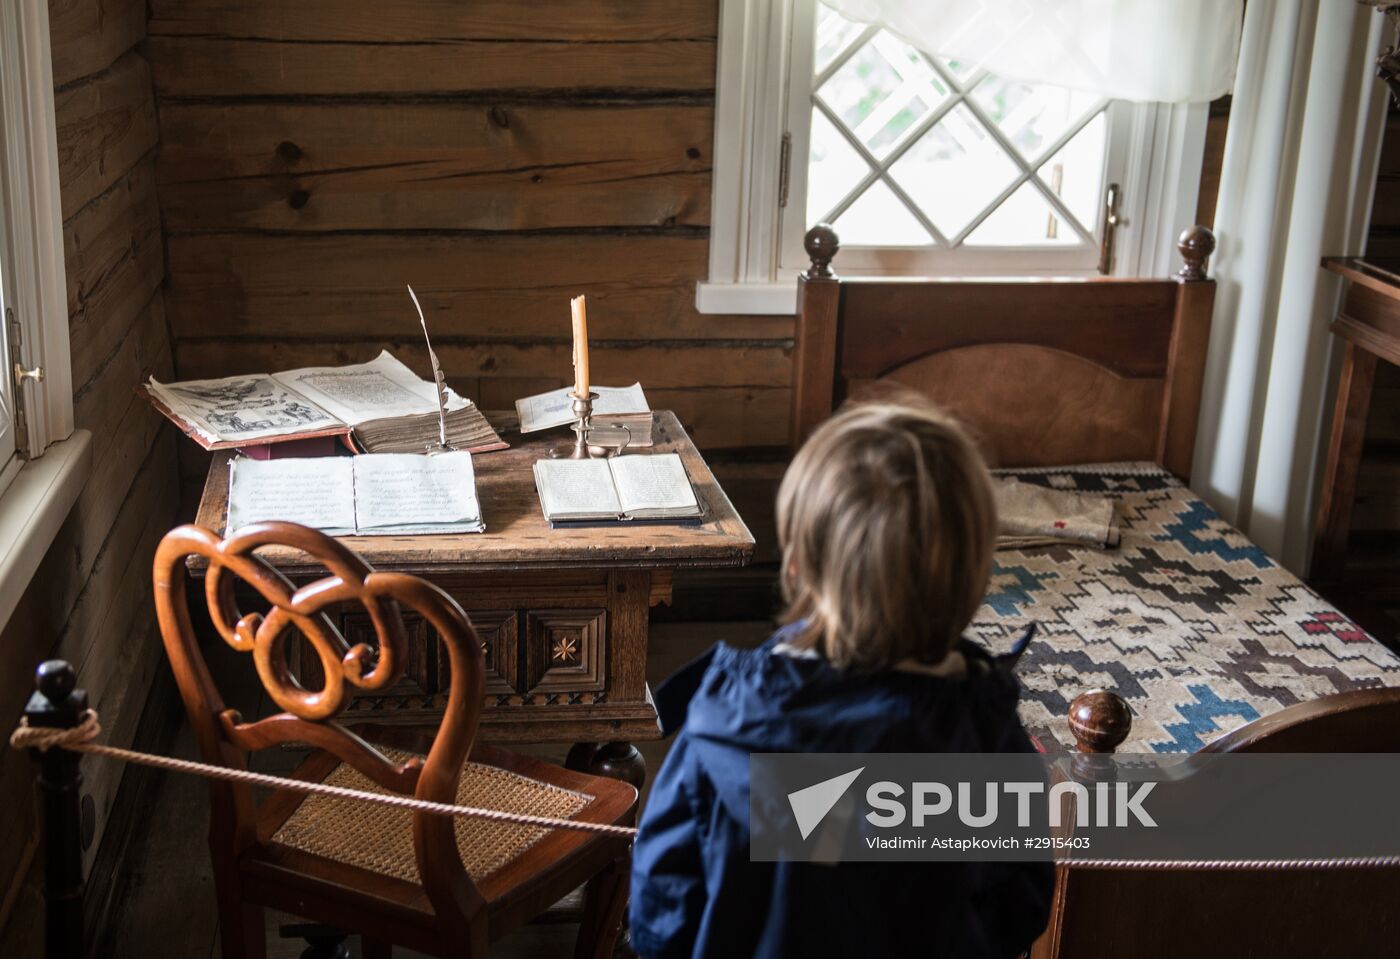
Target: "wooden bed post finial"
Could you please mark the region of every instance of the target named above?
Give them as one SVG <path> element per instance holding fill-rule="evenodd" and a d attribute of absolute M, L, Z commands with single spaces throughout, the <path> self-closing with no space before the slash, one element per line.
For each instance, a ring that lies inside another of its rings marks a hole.
<path fill-rule="evenodd" d="M 826 279 L 836 277 L 829 265 L 839 249 L 839 240 L 835 231 L 829 224 L 820 223 L 809 229 L 804 238 L 804 246 L 811 260 L 811 265 L 805 274 L 808 279 Z"/>
<path fill-rule="evenodd" d="M 1103 689 L 1093 689 L 1081 694 L 1072 701 L 1068 715 L 1069 726 L 1081 753 L 1112 753 L 1127 737 L 1131 728 L 1132 716 L 1130 708 L 1124 699 L 1114 692 Z"/>
<path fill-rule="evenodd" d="M 1178 240 L 1178 249 L 1185 262 L 1176 275 L 1182 280 L 1190 282 L 1200 281 L 1207 279 L 1206 262 L 1216 248 L 1216 240 L 1212 231 L 1205 226 L 1195 225 L 1182 232 Z"/>

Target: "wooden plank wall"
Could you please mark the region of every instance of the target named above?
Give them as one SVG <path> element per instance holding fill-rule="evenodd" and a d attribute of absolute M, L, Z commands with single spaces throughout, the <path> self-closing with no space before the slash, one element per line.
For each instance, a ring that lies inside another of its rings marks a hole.
<path fill-rule="evenodd" d="M 151 0 L 148 45 L 162 133 L 155 175 L 168 246 L 167 308 L 178 375 L 202 377 L 304 364 L 358 361 L 389 347 L 420 372 L 426 368 L 405 282 L 417 289 L 451 382 L 486 408 L 509 408 L 516 398 L 570 381 L 567 297 L 588 293 L 595 380 L 610 385 L 641 380 L 655 406 L 676 409 L 699 444 L 710 450 L 770 448 L 786 443 L 793 319 L 698 315 L 694 308 L 695 283 L 706 271 L 718 0 L 642 3 L 629 0 L 475 0 L 471 2 L 344 0 Z"/>
<path fill-rule="evenodd" d="M 488 408 L 509 407 L 518 396 L 564 384 L 569 376 L 566 297 L 588 293 L 596 379 L 605 384 L 642 380 L 654 404 L 677 410 L 745 515 L 756 518 L 760 562 L 774 559 L 770 503 L 782 463 L 728 463 L 787 443 L 793 323 L 789 317 L 702 316 L 694 310 L 694 289 L 707 267 L 718 0 L 675 0 L 664 4 L 619 0 L 405 0 L 388 5 L 368 0 L 151 0 L 148 43 L 162 133 L 156 177 L 168 248 L 168 311 L 177 371 L 183 378 L 366 359 L 385 347 L 424 371 L 415 320 L 401 286 L 409 281 L 418 289 L 453 384 Z M 185 445 L 181 456 L 187 484 L 194 484 L 208 462 Z M 1225 110 L 1211 130 L 1223 134 Z"/>
<path fill-rule="evenodd" d="M 17 716 L 31 688 L 33 666 L 54 654 L 74 662 L 112 743 L 129 743 L 160 657 L 150 598 L 150 566 L 156 540 L 172 525 L 178 493 L 174 436 L 133 391 L 147 375 L 170 376 L 172 365 L 161 290 L 164 262 L 156 192 L 157 121 L 148 61 L 135 49 L 145 35 L 145 0 L 49 0 L 76 423 L 93 432 L 93 469 L 76 507 L 46 557 L 4 636 L 0 716 Z M 0 772 L 0 804 L 10 812 L 0 819 L 0 877 L 16 875 L 33 828 L 29 762 L 8 750 Z M 123 768 L 118 763 L 85 762 L 85 794 L 93 799 L 95 839 L 100 835 Z"/>

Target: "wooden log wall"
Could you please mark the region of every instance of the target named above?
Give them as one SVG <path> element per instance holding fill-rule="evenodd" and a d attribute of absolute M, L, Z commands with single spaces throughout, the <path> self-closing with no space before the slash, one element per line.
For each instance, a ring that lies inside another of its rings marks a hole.
<path fill-rule="evenodd" d="M 147 29 L 145 0 L 49 0 L 76 424 L 93 432 L 92 470 L 83 492 L 1 639 L 4 667 L 0 672 L 0 716 L 17 716 L 32 687 L 33 667 L 54 654 L 72 661 L 101 716 L 109 742 L 129 744 L 160 658 L 150 594 L 150 569 L 156 541 L 174 522 L 178 477 L 173 433 L 133 392 L 148 375 L 169 376 L 173 367 L 161 289 L 164 261 L 156 191 L 157 120 L 149 65 L 137 48 Z M 9 877 L 6 906 L 20 893 L 24 861 L 32 855 L 33 815 L 29 761 L 7 750 L 0 773 L 0 876 Z M 95 852 L 123 767 L 101 760 L 86 762 L 84 794 L 92 800 L 89 860 Z"/>
<path fill-rule="evenodd" d="M 519 396 L 565 384 L 570 374 L 566 297 L 588 293 L 596 381 L 614 384 L 642 380 L 655 406 L 676 409 L 758 535 L 758 563 L 775 559 L 770 510 L 781 458 L 751 462 L 787 443 L 793 323 L 789 317 L 700 316 L 694 309 L 694 287 L 707 268 L 718 0 L 536 0 L 405 0 L 388 5 L 367 0 L 151 0 L 148 42 L 161 130 L 157 186 L 168 247 L 166 300 L 178 375 L 192 377 L 368 359 L 384 347 L 424 371 L 415 319 L 401 287 L 410 281 L 419 293 L 452 384 L 487 408 L 508 408 Z M 208 463 L 185 444 L 181 458 L 187 485 L 195 484 Z M 1224 134 L 1224 109 L 1211 130 Z"/>
<path fill-rule="evenodd" d="M 772 448 L 787 442 L 792 318 L 702 316 L 694 310 L 695 283 L 706 272 L 718 0 L 538 0 L 405 0 L 388 5 L 370 0 L 151 0 L 148 44 L 161 130 L 156 181 L 168 246 L 167 309 L 178 375 L 204 377 L 314 363 L 365 361 L 387 346 L 420 372 L 427 367 L 404 283 L 416 287 L 452 384 L 487 408 L 509 408 L 516 398 L 570 381 L 567 297 L 587 293 L 595 380 L 608 385 L 642 381 L 654 406 L 675 409 L 700 445 L 710 450 Z"/>

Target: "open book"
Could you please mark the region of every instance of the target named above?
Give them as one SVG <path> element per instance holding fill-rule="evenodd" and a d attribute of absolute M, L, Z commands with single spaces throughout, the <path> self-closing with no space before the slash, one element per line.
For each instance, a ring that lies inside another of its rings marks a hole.
<path fill-rule="evenodd" d="M 591 387 L 599 396 L 593 404 L 589 442 L 605 446 L 648 447 L 652 445 L 652 414 L 640 384 L 636 383 L 629 387 Z M 571 386 L 516 400 L 521 433 L 525 434 L 567 424 L 573 422 Z"/>
<path fill-rule="evenodd" d="M 257 521 L 280 520 L 298 523 L 335 535 L 377 535 L 481 532 L 484 528 L 477 499 L 471 453 L 463 450 L 435 455 L 389 454 L 260 460 L 240 456 L 231 461 L 226 531 L 231 531 Z"/>
<path fill-rule="evenodd" d="M 367 452 L 421 452 L 439 439 L 437 389 L 384 350 L 373 362 L 337 367 L 312 367 L 271 374 L 258 374 L 166 384 L 150 379 L 145 390 L 154 405 L 206 449 L 258 446 L 288 440 L 339 436 L 352 438 Z M 449 443 L 459 449 L 481 451 L 506 447 L 472 402 L 448 389 L 447 414 Z"/>
<path fill-rule="evenodd" d="M 693 520 L 701 516 L 702 511 L 679 454 L 669 453 L 593 459 L 538 460 L 534 466 L 535 479 L 545 517 L 553 524 L 586 523 L 605 521 L 638 520 L 656 522 Z"/>

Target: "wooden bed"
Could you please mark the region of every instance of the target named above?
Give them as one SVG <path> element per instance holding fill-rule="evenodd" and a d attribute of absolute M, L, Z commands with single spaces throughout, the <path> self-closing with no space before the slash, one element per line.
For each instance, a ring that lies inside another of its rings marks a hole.
<path fill-rule="evenodd" d="M 1136 684 L 1132 656 L 1155 638 L 1093 644 L 1098 661 L 1088 662 L 1069 621 L 1048 629 L 1063 655 L 1053 668 L 1022 679 L 1031 706 L 1072 702 L 1040 735 L 1044 747 L 1111 752 L 1131 736 L 1134 750 L 1400 752 L 1400 662 L 1193 498 L 1182 482 L 1190 473 L 1214 294 L 1206 269 L 1215 238 L 1201 226 L 1184 233 L 1179 245 L 1184 264 L 1173 278 L 1020 280 L 840 279 L 832 269 L 839 239 L 823 224 L 806 235 L 811 267 L 800 279 L 794 382 L 793 442 L 799 443 L 841 403 L 896 386 L 916 391 L 955 411 L 978 435 L 990 463 L 1026 477 L 1070 483 L 1084 474 L 1058 468 L 1082 464 L 1118 464 L 1098 471 L 1132 508 L 1124 532 L 1148 559 L 1142 576 L 1207 577 L 1231 590 L 1244 557 L 1254 584 L 1307 606 L 1307 622 L 1264 625 L 1265 639 L 1284 644 L 1262 654 L 1282 693 L 1241 705 L 1243 723 L 1196 740 L 1160 723 L 1153 699 L 1177 687 L 1138 688 L 1137 715 L 1111 687 L 1117 675 Z M 1352 956 L 1380 954 L 1400 939 L 1400 868 L 1231 869 L 1205 864 L 1179 869 L 1109 869 L 1061 865 L 1053 919 L 1034 952 L 1037 957 L 1226 955 L 1237 956 Z M 1060 610 L 1080 604 L 1099 567 L 1056 547 L 1025 559 L 1033 610 Z M 1206 603 L 1190 612 L 1230 640 L 1232 607 Z M 1198 552 L 1215 565 L 1196 574 L 1189 566 Z M 1112 618 L 1088 616 L 1093 629 L 1112 632 Z M 1251 620 L 1246 640 L 1255 645 L 1262 627 Z M 995 644 L 997 622 L 977 631 Z M 1166 620 L 1174 613 L 1143 604 Z"/>

